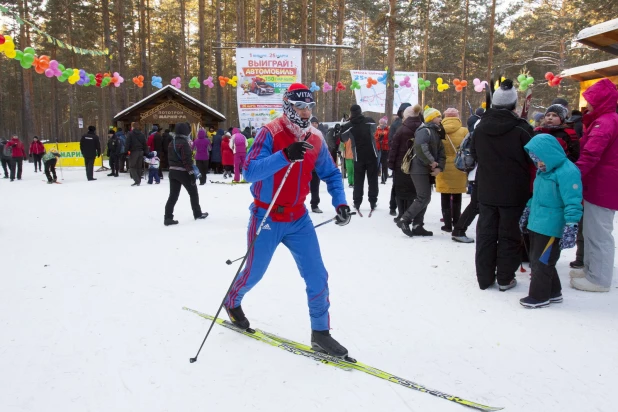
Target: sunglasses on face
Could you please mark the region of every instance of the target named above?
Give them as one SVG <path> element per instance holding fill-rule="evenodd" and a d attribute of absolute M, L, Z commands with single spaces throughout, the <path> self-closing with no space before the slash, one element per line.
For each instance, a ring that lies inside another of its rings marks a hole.
<path fill-rule="evenodd" d="M 291 104 L 298 109 L 302 110 L 307 108 L 311 110 L 317 105 L 315 104 L 317 103 L 313 102 L 308 103 L 300 101 L 295 101 L 289 100 L 290 105 Z"/>

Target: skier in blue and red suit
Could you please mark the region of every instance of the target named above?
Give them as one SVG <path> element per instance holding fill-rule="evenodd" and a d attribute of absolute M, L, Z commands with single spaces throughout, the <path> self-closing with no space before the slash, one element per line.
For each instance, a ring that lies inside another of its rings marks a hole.
<path fill-rule="evenodd" d="M 241 307 L 242 299 L 262 278 L 278 245 L 282 243 L 289 249 L 305 282 L 312 330 L 311 342 L 314 349 L 326 352 L 334 356 L 343 357 L 347 355 L 347 350 L 330 336 L 328 274 L 322 260 L 318 240 L 311 220 L 305 206 L 305 199 L 310 190 L 310 183 L 314 168 L 321 180 L 325 181 L 337 214 L 335 224 L 342 226 L 347 225 L 352 217 L 347 203 L 340 171 L 334 163 L 322 134 L 310 124 L 312 110 L 315 105 L 312 94 L 306 86 L 296 83 L 290 86 L 283 98 L 283 115 L 269 123 L 260 130 L 248 155 L 243 170 L 243 176 L 250 184 L 254 202 L 250 207 L 251 215 L 248 228 L 248 245 L 255 239 L 257 230 L 290 164 L 295 162 L 249 255 L 244 269 L 237 278 L 225 302 L 225 307 L 231 321 L 240 328 L 247 329 L 250 325 Z"/>

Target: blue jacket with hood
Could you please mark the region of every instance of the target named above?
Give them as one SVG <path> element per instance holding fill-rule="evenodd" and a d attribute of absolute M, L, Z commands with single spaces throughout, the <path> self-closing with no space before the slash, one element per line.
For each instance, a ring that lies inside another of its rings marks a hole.
<path fill-rule="evenodd" d="M 528 229 L 543 235 L 562 238 L 564 228 L 567 223 L 579 223 L 583 212 L 582 199 L 582 184 L 580 171 L 572 162 L 568 160 L 564 151 L 554 136 L 547 134 L 539 134 L 531 139 L 524 147 L 528 154 L 532 153 L 545 163 L 546 171 L 538 170 L 534 184 L 533 196 L 529 201 L 527 206 L 530 207 L 530 215 L 528 223 Z"/>

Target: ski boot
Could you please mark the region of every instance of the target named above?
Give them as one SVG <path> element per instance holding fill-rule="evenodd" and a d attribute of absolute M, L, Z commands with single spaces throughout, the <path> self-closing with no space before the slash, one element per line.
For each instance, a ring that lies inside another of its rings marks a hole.
<path fill-rule="evenodd" d="M 313 350 L 317 352 L 327 353 L 332 356 L 340 358 L 345 358 L 348 354 L 348 350 L 337 342 L 330 334 L 328 330 L 323 331 L 319 331 L 313 330 L 311 338 L 311 345 Z"/>
<path fill-rule="evenodd" d="M 236 326 L 241 329 L 245 330 L 249 329 L 250 325 L 249 321 L 246 317 L 240 305 L 235 308 L 230 308 L 225 305 L 225 309 L 231 322 Z"/>

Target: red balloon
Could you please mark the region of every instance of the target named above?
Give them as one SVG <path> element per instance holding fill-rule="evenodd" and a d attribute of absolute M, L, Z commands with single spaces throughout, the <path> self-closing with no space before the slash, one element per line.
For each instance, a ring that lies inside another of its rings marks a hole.
<path fill-rule="evenodd" d="M 549 81 L 550 81 L 555 77 L 553 73 L 551 72 L 547 72 L 545 75 L 545 79 Z"/>
<path fill-rule="evenodd" d="M 5 38 L 1 33 L 0 35 L 0 45 L 4 44 L 5 42 Z"/>

